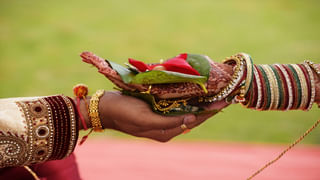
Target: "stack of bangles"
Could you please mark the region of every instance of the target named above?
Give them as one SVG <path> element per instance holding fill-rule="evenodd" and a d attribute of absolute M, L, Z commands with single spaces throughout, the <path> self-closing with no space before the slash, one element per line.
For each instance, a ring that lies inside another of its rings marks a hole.
<path fill-rule="evenodd" d="M 244 71 L 238 92 L 233 96 L 228 97 L 225 101 L 230 102 L 230 97 L 233 103 L 241 103 L 248 108 L 259 110 L 282 110 L 282 111 L 298 109 L 306 110 L 310 110 L 315 99 L 315 79 L 313 71 L 319 76 L 320 74 L 320 70 L 316 68 L 312 62 L 307 60 L 300 64 L 284 64 L 262 65 L 257 65 L 253 64 L 252 58 L 248 55 L 244 53 L 240 53 L 227 59 L 224 63 L 236 63 L 236 67 L 245 66 L 242 71 Z"/>
<path fill-rule="evenodd" d="M 76 101 L 77 101 L 76 105 L 79 116 L 80 122 L 82 125 L 84 130 L 88 130 L 85 120 L 80 110 L 80 103 L 81 99 L 83 99 L 88 113 L 89 119 L 91 123 L 92 128 L 89 133 L 82 138 L 79 144 L 83 144 L 84 142 L 88 137 L 91 133 L 92 131 L 99 132 L 103 132 L 103 127 L 101 123 L 101 120 L 99 116 L 99 101 L 101 97 L 104 93 L 106 91 L 102 90 L 97 90 L 95 94 L 93 94 L 90 100 L 89 106 L 86 102 L 86 97 L 88 93 L 88 88 L 86 85 L 82 84 L 77 84 L 79 85 L 74 86 L 73 90 L 76 97 Z"/>

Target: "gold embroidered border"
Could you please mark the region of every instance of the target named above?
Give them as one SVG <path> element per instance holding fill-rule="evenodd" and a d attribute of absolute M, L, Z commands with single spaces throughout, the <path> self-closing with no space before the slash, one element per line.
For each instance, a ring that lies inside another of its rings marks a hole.
<path fill-rule="evenodd" d="M 8 136 L 0 135 L 0 168 L 14 166 L 20 166 L 24 163 L 26 159 L 27 143 L 23 140 L 17 137 L 12 136 Z"/>
<path fill-rule="evenodd" d="M 31 101 L 22 101 L 16 102 L 23 112 L 25 116 L 27 124 L 28 143 L 27 144 L 27 155 L 24 165 L 32 163 L 37 163 L 46 161 L 50 157 L 52 153 L 53 147 L 52 147 L 54 139 L 53 138 L 54 130 L 52 118 L 52 111 L 49 105 L 46 101 L 42 99 Z"/>

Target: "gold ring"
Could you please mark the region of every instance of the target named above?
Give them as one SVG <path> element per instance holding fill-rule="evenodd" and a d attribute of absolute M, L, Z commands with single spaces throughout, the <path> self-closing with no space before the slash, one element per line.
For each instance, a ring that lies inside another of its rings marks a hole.
<path fill-rule="evenodd" d="M 183 124 L 179 127 L 183 130 L 183 134 L 185 134 L 191 131 L 190 130 L 185 124 Z"/>

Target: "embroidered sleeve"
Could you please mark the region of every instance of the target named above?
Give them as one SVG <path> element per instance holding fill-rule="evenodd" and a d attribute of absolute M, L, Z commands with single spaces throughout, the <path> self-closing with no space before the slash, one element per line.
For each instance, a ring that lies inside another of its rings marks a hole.
<path fill-rule="evenodd" d="M 63 159 L 72 153 L 76 145 L 79 128 L 74 105 L 71 98 L 61 95 L 56 95 L 56 96 L 25 98 L 20 98 L 0 99 L 0 168 L 7 167 L 29 165 L 51 160 Z"/>

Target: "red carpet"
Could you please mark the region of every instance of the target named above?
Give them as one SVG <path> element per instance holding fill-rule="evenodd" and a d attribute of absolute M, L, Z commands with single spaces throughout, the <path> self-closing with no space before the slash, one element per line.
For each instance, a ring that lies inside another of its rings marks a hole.
<path fill-rule="evenodd" d="M 227 143 L 201 142 L 178 142 L 160 143 L 148 141 L 127 140 L 93 139 L 89 138 L 83 145 L 77 147 L 76 153 L 81 175 L 84 180 L 98 180 L 102 179 L 115 180 L 192 180 L 210 180 L 214 179 L 225 180 L 245 179 L 268 161 L 276 157 L 286 146 L 268 145 L 262 145 Z M 262 180 L 320 180 L 320 147 L 298 145 L 281 158 L 280 160 L 257 176 L 253 179 Z"/>

